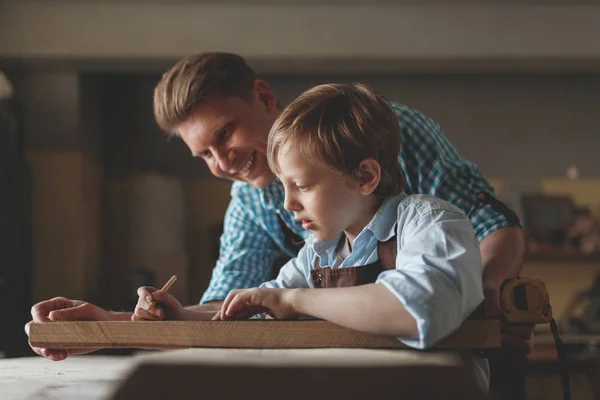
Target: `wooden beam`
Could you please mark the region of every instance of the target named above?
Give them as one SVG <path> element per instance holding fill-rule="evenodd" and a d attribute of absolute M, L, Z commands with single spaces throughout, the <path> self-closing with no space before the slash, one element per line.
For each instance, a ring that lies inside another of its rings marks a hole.
<path fill-rule="evenodd" d="M 278 321 L 249 320 L 243 321 L 167 321 L 155 322 L 151 321 L 129 322 L 55 322 L 32 324 L 30 328 L 30 342 L 33 346 L 53 349 L 84 348 L 158 348 L 162 349 L 196 347 L 233 348 L 382 348 L 399 349 L 408 347 L 393 337 L 375 335 L 358 332 L 324 321 Z M 454 332 L 437 343 L 435 349 L 484 349 L 500 347 L 500 322 L 496 320 L 467 320 Z"/>

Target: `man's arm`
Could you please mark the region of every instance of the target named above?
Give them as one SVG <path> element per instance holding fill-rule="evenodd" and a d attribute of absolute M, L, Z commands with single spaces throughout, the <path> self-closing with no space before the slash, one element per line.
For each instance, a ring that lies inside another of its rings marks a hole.
<path fill-rule="evenodd" d="M 521 271 L 523 263 L 525 251 L 525 243 L 523 231 L 520 227 L 507 227 L 494 231 L 483 239 L 480 244 L 480 249 L 482 256 L 484 270 L 483 275 L 484 289 L 491 288 L 499 288 L 503 281 L 506 279 L 517 277 Z"/>
<path fill-rule="evenodd" d="M 234 184 L 231 194 L 231 200 L 225 216 L 223 234 L 220 240 L 220 253 L 209 284 L 200 301 L 202 305 L 214 302 L 222 302 L 231 290 L 241 288 L 256 287 L 271 278 L 271 269 L 280 252 L 278 246 L 270 236 L 265 227 L 280 230 L 277 217 L 272 210 L 265 210 L 260 207 L 261 200 L 259 196 L 259 191 L 244 184 L 238 185 Z M 208 309 L 219 308 L 213 305 Z"/>

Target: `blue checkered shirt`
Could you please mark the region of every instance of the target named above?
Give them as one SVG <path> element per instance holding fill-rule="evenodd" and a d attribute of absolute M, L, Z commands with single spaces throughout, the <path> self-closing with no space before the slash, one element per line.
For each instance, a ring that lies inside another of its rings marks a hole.
<path fill-rule="evenodd" d="M 201 303 L 224 299 L 231 289 L 256 287 L 273 277 L 273 266 L 282 253 L 292 256 L 297 255 L 297 249 L 287 244 L 279 222 L 278 215 L 291 230 L 305 239 L 311 233 L 304 230 L 295 220 L 293 214 L 283 208 L 284 190 L 280 182 L 276 180 L 266 188 L 258 189 L 246 183 L 234 182 L 231 191 L 231 200 L 225 216 L 224 229 L 220 245 L 220 255 L 213 272 L 209 286 L 202 297 Z M 441 127 L 430 118 L 419 112 L 397 103 L 392 103 L 400 125 L 402 148 L 398 158 L 407 179 L 408 194 L 427 194 L 441 198 L 460 208 L 471 220 L 478 242 L 499 228 L 516 225 L 505 215 L 478 201 L 477 193 L 484 192 L 494 195 L 493 188 L 482 175 L 477 165 L 461 157 L 445 136 Z"/>

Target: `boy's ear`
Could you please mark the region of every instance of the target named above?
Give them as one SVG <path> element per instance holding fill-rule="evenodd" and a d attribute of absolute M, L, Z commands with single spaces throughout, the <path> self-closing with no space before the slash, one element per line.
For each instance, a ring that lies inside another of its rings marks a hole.
<path fill-rule="evenodd" d="M 378 162 L 371 158 L 362 160 L 359 166 L 356 171 L 356 175 L 359 182 L 360 193 L 364 195 L 369 195 L 373 193 L 377 187 L 381 179 L 381 168 Z"/>

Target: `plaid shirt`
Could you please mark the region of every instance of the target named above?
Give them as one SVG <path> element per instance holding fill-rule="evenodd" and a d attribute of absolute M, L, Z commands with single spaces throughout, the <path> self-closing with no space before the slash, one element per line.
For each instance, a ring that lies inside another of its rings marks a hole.
<path fill-rule="evenodd" d="M 234 182 L 231 191 L 231 201 L 225 216 L 224 232 L 221 237 L 220 254 L 208 288 L 201 299 L 201 303 L 224 299 L 231 289 L 255 287 L 272 278 L 273 265 L 282 252 L 293 257 L 298 251 L 286 243 L 279 221 L 278 215 L 292 231 L 306 239 L 311 232 L 303 230 L 300 224 L 294 220 L 293 213 L 283 209 L 284 193 L 282 184 L 276 180 L 266 188 L 260 190 L 243 182 Z M 446 200 L 461 209 L 471 220 L 478 242 L 499 228 L 516 225 L 505 215 L 478 201 L 478 193 L 484 192 L 494 195 L 494 190 L 481 173 L 477 165 L 461 157 L 445 136 L 440 126 L 422 113 L 399 104 L 392 103 L 400 125 L 402 150 L 399 155 L 399 163 L 406 175 L 408 186 L 408 194 L 428 194 Z"/>

